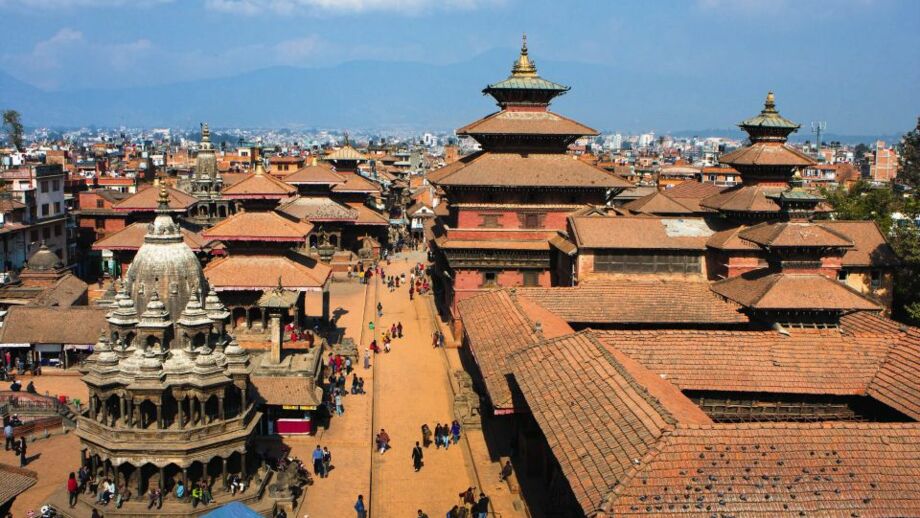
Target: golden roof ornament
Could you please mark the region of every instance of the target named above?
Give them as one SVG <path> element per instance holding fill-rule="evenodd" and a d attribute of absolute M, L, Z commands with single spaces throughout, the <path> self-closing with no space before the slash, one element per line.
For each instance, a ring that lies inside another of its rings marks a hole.
<path fill-rule="evenodd" d="M 201 126 L 201 141 L 202 143 L 206 142 L 210 143 L 210 134 L 209 127 L 207 122 L 203 122 Z"/>
<path fill-rule="evenodd" d="M 526 32 L 522 37 L 522 44 L 520 54 L 513 66 L 512 71 L 512 77 L 537 77 L 537 71 L 534 63 L 530 59 L 528 55 Z"/>
<path fill-rule="evenodd" d="M 257 176 L 263 176 L 265 172 L 263 162 L 261 158 L 259 158 L 256 163 L 254 174 Z"/>
<path fill-rule="evenodd" d="M 773 92 L 769 91 L 766 97 L 764 105 L 763 114 L 773 114 L 778 113 L 775 106 L 775 97 Z"/>

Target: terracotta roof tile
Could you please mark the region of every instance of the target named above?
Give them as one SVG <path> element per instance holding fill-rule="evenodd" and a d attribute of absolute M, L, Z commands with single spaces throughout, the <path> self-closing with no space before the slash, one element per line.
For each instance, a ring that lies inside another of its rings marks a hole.
<path fill-rule="evenodd" d="M 719 231 L 713 234 L 707 242 L 707 247 L 723 250 L 748 251 L 750 250 L 761 251 L 762 249 L 754 243 L 740 238 L 739 233 L 749 227 L 743 225 Z"/>
<path fill-rule="evenodd" d="M 149 185 L 133 195 L 118 202 L 113 205 L 113 209 L 118 211 L 143 212 L 155 211 L 158 207 L 159 203 L 159 190 Z M 170 210 L 184 212 L 197 203 L 197 198 L 177 189 L 167 186 L 166 189 L 169 200 L 169 206 Z"/>
<path fill-rule="evenodd" d="M 719 160 L 722 163 L 737 167 L 746 165 L 765 166 L 806 166 L 815 164 L 815 160 L 800 151 L 787 146 L 779 142 L 757 142 L 749 146 L 738 149 L 722 156 Z"/>
<path fill-rule="evenodd" d="M 608 516 L 740 516 L 758 518 L 781 516 L 917 516 L 920 512 L 920 427 L 915 424 L 835 423 L 768 423 L 740 425 L 681 426 L 663 438 L 649 458 L 643 460 L 625 481 L 608 478 L 615 488 L 604 508 Z"/>
<path fill-rule="evenodd" d="M 336 173 L 345 180 L 344 183 L 333 185 L 332 192 L 344 193 L 348 192 L 357 193 L 365 193 L 372 194 L 381 192 L 381 187 L 377 184 L 355 173 L 347 172 Z"/>
<path fill-rule="evenodd" d="M 842 260 L 842 265 L 846 267 L 895 266 L 899 262 L 893 250 L 887 242 L 877 224 L 873 221 L 820 221 L 822 225 L 848 237 L 853 242 L 855 246 L 847 250 Z"/>
<path fill-rule="evenodd" d="M 105 319 L 106 311 L 98 308 L 85 306 L 53 307 L 11 306 L 5 318 L 3 327 L 0 331 L 0 343 L 61 344 L 89 345 L 97 342 L 101 330 L 107 329 L 107 323 Z"/>
<path fill-rule="evenodd" d="M 472 186 L 493 186 L 514 187 L 518 186 L 580 188 L 622 188 L 631 187 L 630 183 L 609 172 L 564 154 L 550 153 L 507 153 L 479 152 L 464 157 L 457 161 L 429 174 L 429 181 L 435 184 L 445 186 L 467 185 Z"/>
<path fill-rule="evenodd" d="M 748 317 L 739 311 L 740 307 L 734 303 L 726 301 L 712 292 L 706 282 L 625 279 L 620 281 L 605 281 L 601 283 L 585 283 L 575 287 L 537 288 L 518 288 L 517 295 L 530 299 L 572 324 L 591 324 L 595 325 L 652 323 L 657 324 L 741 324 L 749 322 Z"/>
<path fill-rule="evenodd" d="M 591 136 L 598 135 L 597 131 L 578 122 L 560 115 L 547 111 L 516 111 L 502 110 L 462 127 L 455 132 L 459 135 L 511 134 L 522 135 L 556 135 Z"/>
<path fill-rule="evenodd" d="M 314 222 L 331 221 L 342 221 L 351 222 L 357 220 L 359 216 L 358 211 L 324 196 L 299 196 L 281 204 L 276 210 L 297 219 Z"/>
<path fill-rule="evenodd" d="M 3 507 L 31 487 L 37 483 L 37 473 L 24 469 L 5 464 L 0 464 L 0 507 Z"/>
<path fill-rule="evenodd" d="M 331 185 L 344 183 L 345 179 L 340 174 L 335 172 L 332 168 L 326 165 L 308 165 L 286 176 L 283 180 L 286 183 L 294 185 Z"/>
<path fill-rule="evenodd" d="M 787 247 L 817 247 L 821 248 L 832 247 L 840 248 L 853 246 L 853 242 L 847 237 L 821 223 L 806 222 L 779 222 L 764 222 L 745 229 L 737 234 L 740 238 L 768 248 Z"/>
<path fill-rule="evenodd" d="M 251 381 L 259 396 L 269 405 L 289 405 L 318 407 L 322 402 L 322 389 L 316 386 L 312 378 L 297 376 L 264 376 L 252 375 Z"/>
<path fill-rule="evenodd" d="M 683 390 L 853 395 L 865 395 L 867 387 L 898 336 L 879 334 L 857 337 L 834 330 L 790 330 L 788 337 L 773 330 L 672 330 L 614 330 L 594 332 L 599 342 L 619 350 Z"/>
<path fill-rule="evenodd" d="M 681 200 L 673 198 L 667 193 L 659 191 L 653 193 L 625 204 L 623 208 L 638 213 L 659 215 L 663 216 L 672 215 L 684 215 L 688 216 L 700 211 L 684 204 Z"/>
<path fill-rule="evenodd" d="M 521 304 L 510 290 L 497 290 L 459 301 L 458 306 L 463 321 L 465 334 L 471 351 L 478 365 L 493 407 L 500 411 L 512 411 L 516 406 L 507 377 L 510 370 L 507 364 L 508 355 L 547 337 L 560 336 L 572 332 L 571 328 L 561 319 L 535 304 Z M 535 331 L 534 326 L 538 320 L 541 324 L 540 332 Z"/>
<path fill-rule="evenodd" d="M 673 413 L 680 413 L 687 421 L 699 424 L 712 422 L 670 384 L 637 365 L 629 370 L 588 333 L 583 332 L 545 341 L 512 355 L 510 361 L 515 383 L 519 387 L 534 418 L 542 430 L 549 446 L 584 513 L 591 516 L 616 481 L 625 478 L 666 432 L 672 429 L 678 422 Z M 631 370 L 638 373 L 649 386 L 639 383 Z"/>
<path fill-rule="evenodd" d="M 667 195 L 674 199 L 678 199 L 682 201 L 688 199 L 694 199 L 698 201 L 709 196 L 722 192 L 725 188 L 719 186 L 712 183 L 705 183 L 693 180 L 689 180 L 674 185 L 666 190 Z M 733 172 L 737 175 L 737 170 Z"/>
<path fill-rule="evenodd" d="M 143 245 L 145 236 L 147 232 L 148 223 L 138 222 L 130 225 L 112 234 L 106 236 L 93 243 L 92 250 L 137 250 Z M 200 251 L 209 245 L 211 240 L 205 238 L 200 234 L 196 233 L 184 228 L 180 228 L 180 232 L 183 237 L 183 241 L 194 251 Z"/>
<path fill-rule="evenodd" d="M 722 192 L 702 199 L 700 203 L 702 207 L 730 212 L 765 212 L 770 213 L 779 211 L 781 207 L 772 199 L 766 195 L 775 195 L 787 189 L 783 187 L 755 185 L 738 185 Z"/>
<path fill-rule="evenodd" d="M 349 144 L 346 144 L 334 150 L 323 157 L 326 160 L 337 160 L 360 161 L 367 160 L 367 156 L 361 153 Z"/>
<path fill-rule="evenodd" d="M 897 343 L 891 350 L 875 377 L 869 385 L 868 394 L 878 400 L 915 419 L 920 419 L 920 329 L 913 328 L 901 336 Z"/>
<path fill-rule="evenodd" d="M 570 217 L 570 225 L 577 245 L 581 248 L 622 249 L 659 249 L 704 250 L 708 239 L 713 233 L 702 218 L 612 217 Z"/>
<path fill-rule="evenodd" d="M 840 311 L 847 310 L 878 310 L 878 306 L 841 283 L 819 274 L 796 274 L 772 273 L 766 269 L 761 269 L 713 283 L 710 288 L 715 292 L 745 307 L 761 310 L 782 310 L 799 309 Z"/>
<path fill-rule="evenodd" d="M 313 228 L 312 224 L 298 221 L 294 221 L 273 211 L 263 212 L 255 212 L 248 211 L 236 213 L 202 232 L 202 236 L 208 239 L 224 241 L 264 241 L 303 242 Z"/>
<path fill-rule="evenodd" d="M 232 199 L 278 199 L 290 196 L 297 193 L 296 188 L 267 174 L 249 174 L 244 178 L 224 188 L 222 194 L 224 197 Z"/>
<path fill-rule="evenodd" d="M 204 273 L 210 285 L 218 291 L 238 291 L 271 289 L 277 286 L 279 278 L 286 289 L 303 291 L 320 289 L 327 282 L 331 273 L 330 267 L 317 261 L 305 258 L 305 264 L 283 256 L 273 255 L 233 255 L 210 262 L 204 269 Z"/>
<path fill-rule="evenodd" d="M 384 215 L 372 209 L 363 203 L 354 202 L 350 202 L 345 205 L 357 213 L 356 225 L 389 225 L 389 219 Z"/>

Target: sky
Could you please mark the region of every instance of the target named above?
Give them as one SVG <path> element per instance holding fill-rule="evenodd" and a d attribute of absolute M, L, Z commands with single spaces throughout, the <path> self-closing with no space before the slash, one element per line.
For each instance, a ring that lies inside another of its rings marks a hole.
<path fill-rule="evenodd" d="M 851 102 L 852 119 L 835 122 L 842 133 L 903 131 L 913 126 L 920 111 L 920 0 L 305 0 L 0 0 L 0 15 L 5 33 L 0 44 L 0 69 L 22 81 L 50 91 L 154 85 L 209 78 L 225 78 L 271 66 L 326 67 L 353 60 L 408 61 L 439 64 L 457 63 L 498 48 L 513 49 L 526 30 L 534 58 L 605 65 L 602 74 L 617 73 L 641 90 L 644 82 L 679 76 L 684 85 L 675 85 L 672 98 L 661 99 L 671 110 L 680 110 L 683 96 L 741 78 L 781 90 L 784 84 L 796 86 L 783 91 L 781 99 L 814 98 L 825 88 L 836 92 L 826 112 Z M 578 78 L 558 78 L 576 87 Z"/>

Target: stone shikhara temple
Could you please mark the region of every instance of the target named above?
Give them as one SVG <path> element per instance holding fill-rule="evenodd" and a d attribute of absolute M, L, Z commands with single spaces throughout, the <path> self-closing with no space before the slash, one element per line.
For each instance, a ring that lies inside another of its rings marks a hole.
<path fill-rule="evenodd" d="M 183 240 L 178 227 L 168 213 L 166 189 L 160 187 L 161 208 L 154 222 L 148 225 L 148 232 L 107 317 L 108 326 L 85 365 L 83 380 L 89 388 L 90 399 L 76 429 L 82 445 L 81 459 L 95 473 L 129 489 L 134 495 L 121 509 L 107 508 L 106 515 L 136 515 L 147 503 L 144 493 L 157 486 L 168 496 L 180 479 L 188 488 L 202 479 L 210 484 L 212 492 L 219 492 L 235 473 L 254 487 L 231 498 L 229 493 L 219 496 L 222 503 L 235 497 L 256 508 L 270 510 L 275 505 L 271 498 L 259 499 L 258 483 L 267 483 L 271 473 L 258 470 L 259 462 L 252 453 L 251 443 L 261 416 L 250 380 L 251 366 L 250 357 L 225 330 L 230 315 L 213 290 L 209 291 L 199 261 Z M 164 514 L 192 516 L 206 512 L 205 505 L 193 510 L 191 505 L 166 496 Z M 73 516 L 86 516 L 92 501 L 80 502 Z"/>

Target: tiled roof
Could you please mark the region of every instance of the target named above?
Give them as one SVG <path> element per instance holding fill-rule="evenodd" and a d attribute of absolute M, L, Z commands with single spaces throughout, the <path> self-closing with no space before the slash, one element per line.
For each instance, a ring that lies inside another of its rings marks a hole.
<path fill-rule="evenodd" d="M 431 183 L 444 186 L 466 185 L 471 186 L 594 188 L 622 188 L 631 187 L 630 183 L 611 173 L 565 154 L 551 153 L 508 153 L 478 152 L 464 157 L 453 163 L 429 174 L 428 178 Z"/>
<path fill-rule="evenodd" d="M 870 382 L 898 336 L 879 334 L 856 337 L 833 330 L 792 329 L 787 336 L 773 330 L 671 330 L 614 330 L 593 332 L 600 343 L 620 351 L 683 390 L 853 395 L 865 395 Z"/>
<path fill-rule="evenodd" d="M 345 180 L 344 183 L 333 185 L 332 192 L 344 193 L 348 192 L 359 193 L 377 193 L 381 192 L 381 187 L 377 184 L 355 173 L 347 172 L 336 173 Z"/>
<path fill-rule="evenodd" d="M 713 233 L 701 218 L 615 217 L 570 217 L 570 224 L 577 245 L 581 248 L 626 249 L 657 249 L 704 250 L 708 239 Z"/>
<path fill-rule="evenodd" d="M 311 259 L 307 265 L 284 256 L 272 255 L 232 255 L 210 262 L 204 269 L 204 273 L 210 285 L 218 291 L 236 291 L 272 289 L 276 287 L 280 276 L 282 284 L 286 289 L 303 291 L 319 289 L 326 284 L 331 272 L 330 266 Z"/>
<path fill-rule="evenodd" d="M 915 419 L 920 419 L 920 329 L 913 328 L 901 336 L 897 343 L 891 350 L 875 377 L 869 385 L 868 394 L 878 400 Z"/>
<path fill-rule="evenodd" d="M 328 197 L 320 196 L 299 196 L 281 204 L 276 210 L 295 218 L 312 222 L 329 221 L 355 221 L 358 217 L 358 211 L 335 201 Z"/>
<path fill-rule="evenodd" d="M 768 248 L 787 247 L 834 247 L 838 248 L 845 247 L 852 247 L 853 243 L 850 239 L 838 232 L 819 223 L 807 222 L 780 222 L 764 222 L 745 229 L 737 234 L 740 238 Z"/>
<path fill-rule="evenodd" d="M 0 464 L 0 508 L 5 506 L 19 495 L 37 483 L 37 473 L 32 471 L 16 467 L 6 464 Z"/>
<path fill-rule="evenodd" d="M 885 317 L 873 311 L 856 311 L 842 315 L 839 320 L 839 327 L 843 332 L 855 335 L 867 333 L 872 334 L 894 334 L 907 331 L 908 326 Z"/>
<path fill-rule="evenodd" d="M 545 341 L 514 354 L 510 360 L 515 381 L 523 394 L 534 418 L 542 430 L 549 446 L 584 513 L 592 516 L 617 481 L 626 478 L 659 441 L 664 433 L 677 425 L 676 413 L 688 422 L 699 424 L 711 423 L 710 419 L 671 385 L 633 362 L 629 370 L 590 335 L 585 332 Z"/>
<path fill-rule="evenodd" d="M 917 424 L 836 423 L 766 423 L 700 426 L 680 426 L 661 440 L 647 459 L 643 459 L 627 479 L 606 478 L 615 487 L 604 507 L 607 516 L 732 516 L 762 518 L 782 516 L 866 517 L 871 516 L 920 516 L 920 428 Z M 579 431 L 586 439 L 594 428 Z"/>
<path fill-rule="evenodd" d="M 707 208 L 732 212 L 777 212 L 781 209 L 778 204 L 766 196 L 779 194 L 787 188 L 781 187 L 754 185 L 738 185 L 722 192 L 702 199 L 700 205 Z"/>
<path fill-rule="evenodd" d="M 0 343 L 57 344 L 70 344 L 87 345 L 96 343 L 101 330 L 106 329 L 105 310 L 87 306 L 51 307 L 11 306 L 5 318 L 3 327 L 0 331 Z"/>
<path fill-rule="evenodd" d="M 112 209 L 128 212 L 155 211 L 159 204 L 159 190 L 148 185 L 137 193 L 114 204 Z M 197 198 L 177 189 L 167 186 L 166 190 L 169 200 L 169 210 L 184 212 L 197 203 Z"/>
<path fill-rule="evenodd" d="M 355 202 L 350 202 L 345 205 L 357 213 L 357 218 L 354 223 L 357 225 L 389 225 L 389 221 L 386 216 L 372 209 L 363 203 Z"/>
<path fill-rule="evenodd" d="M 92 250 L 137 250 L 143 245 L 148 223 L 138 222 L 130 225 L 93 243 Z M 194 251 L 200 251 L 208 245 L 211 240 L 206 239 L 199 234 L 183 228 L 179 229 L 183 237 L 183 241 Z"/>
<path fill-rule="evenodd" d="M 814 159 L 797 150 L 778 142 L 757 142 L 752 145 L 735 150 L 720 157 L 719 162 L 733 166 L 748 166 L 752 165 L 759 166 L 807 166 L 815 163 Z"/>
<path fill-rule="evenodd" d="M 707 242 L 707 247 L 723 250 L 746 251 L 754 250 L 755 251 L 761 251 L 762 249 L 754 243 L 740 238 L 739 233 L 749 227 L 744 225 L 719 231 L 713 234 Z"/>
<path fill-rule="evenodd" d="M 493 407 L 500 411 L 510 411 L 520 404 L 514 401 L 507 377 L 510 370 L 507 364 L 507 356 L 545 338 L 571 333 L 572 329 L 562 320 L 536 305 L 526 302 L 523 306 L 510 290 L 497 290 L 461 300 L 458 304 L 469 346 L 479 368 Z M 542 326 L 538 333 L 533 327 L 538 320 Z"/>
<path fill-rule="evenodd" d="M 457 130 L 457 135 L 502 134 L 529 135 L 575 135 L 579 136 L 588 135 L 592 136 L 599 135 L 597 131 L 573 120 L 548 111 L 518 111 L 502 110 L 467 125 Z"/>
<path fill-rule="evenodd" d="M 322 402 L 322 389 L 316 386 L 311 378 L 296 376 L 263 376 L 253 375 L 250 379 L 259 396 L 269 405 L 289 405 L 318 407 Z"/>
<path fill-rule="evenodd" d="M 841 283 L 819 274 L 798 274 L 772 273 L 767 269 L 761 269 L 713 283 L 710 288 L 715 292 L 746 307 L 761 310 L 829 310 L 833 311 L 854 310 L 878 310 L 878 306 Z"/>
<path fill-rule="evenodd" d="M 350 145 L 346 143 L 346 144 L 339 148 L 324 156 L 323 159 L 328 160 L 348 160 L 350 161 L 367 160 L 367 156 L 358 151 Z"/>
<path fill-rule="evenodd" d="M 630 202 L 624 205 L 623 208 L 639 213 L 659 215 L 690 215 L 700 210 L 684 204 L 681 200 L 675 199 L 665 192 L 657 191 L 649 195 Z"/>
<path fill-rule="evenodd" d="M 10 198 L 0 198 L 0 212 L 6 212 L 14 210 L 26 208 L 25 204 L 17 200 Z"/>
<path fill-rule="evenodd" d="M 270 241 L 303 242 L 313 228 L 312 224 L 298 221 L 294 221 L 273 211 L 261 212 L 246 211 L 236 213 L 201 233 L 205 238 L 224 241 Z"/>
<path fill-rule="evenodd" d="M 308 165 L 286 176 L 283 180 L 286 183 L 294 185 L 308 185 L 312 184 L 317 185 L 331 185 L 344 183 L 345 179 L 330 167 L 325 165 Z"/>
<path fill-rule="evenodd" d="M 749 321 L 748 317 L 740 312 L 737 304 L 725 301 L 710 290 L 709 283 L 658 279 L 654 280 L 625 279 L 598 283 L 585 283 L 575 287 L 537 288 L 518 288 L 517 295 L 532 300 L 571 324 L 633 324 L 642 323 L 665 324 L 743 324 Z"/>
<path fill-rule="evenodd" d="M 893 266 L 899 263 L 897 257 L 885 238 L 875 221 L 829 221 L 821 221 L 822 225 L 848 237 L 853 242 L 855 246 L 847 250 L 842 260 L 842 265 L 846 267 Z"/>
<path fill-rule="evenodd" d="M 290 185 L 267 174 L 250 174 L 244 178 L 224 188 L 222 192 L 222 196 L 232 199 L 257 199 L 261 198 L 274 199 L 283 198 L 294 194 L 298 191 L 294 186 Z"/>

